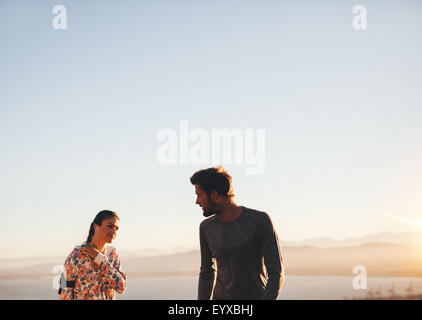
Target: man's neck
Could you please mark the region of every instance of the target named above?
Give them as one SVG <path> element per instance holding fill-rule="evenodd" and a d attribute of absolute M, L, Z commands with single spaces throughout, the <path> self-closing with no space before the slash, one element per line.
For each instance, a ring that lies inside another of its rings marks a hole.
<path fill-rule="evenodd" d="M 222 213 L 219 216 L 221 222 L 225 223 L 230 222 L 235 220 L 240 216 L 242 209 L 242 207 L 237 205 L 234 201 L 230 201 L 224 208 Z"/>

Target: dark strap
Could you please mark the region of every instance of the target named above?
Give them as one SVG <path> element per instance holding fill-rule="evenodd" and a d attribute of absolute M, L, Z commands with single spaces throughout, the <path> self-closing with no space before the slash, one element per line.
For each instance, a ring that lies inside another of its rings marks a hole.
<path fill-rule="evenodd" d="M 75 286 L 75 281 L 67 281 L 64 276 L 64 273 L 61 273 L 60 283 L 60 287 L 59 288 L 58 294 L 61 294 L 63 288 L 74 288 Z"/>

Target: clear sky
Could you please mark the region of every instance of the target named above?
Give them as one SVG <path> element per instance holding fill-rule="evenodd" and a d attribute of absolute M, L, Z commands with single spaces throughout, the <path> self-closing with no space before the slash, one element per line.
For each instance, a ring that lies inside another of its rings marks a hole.
<path fill-rule="evenodd" d="M 1 250 L 3 258 L 11 257 L 67 254 L 86 238 L 90 223 L 98 211 L 109 208 L 120 215 L 120 232 L 115 244 L 120 250 L 198 248 L 198 227 L 203 218 L 188 177 L 205 165 L 181 164 L 163 166 L 157 161 L 158 133 L 167 127 L 178 132 L 180 121 L 188 121 L 191 129 L 266 129 L 265 170 L 262 175 L 246 175 L 245 165 L 225 165 L 233 177 L 236 203 L 269 213 L 281 240 L 296 240 L 324 236 L 338 238 L 354 237 L 385 231 L 421 231 L 422 210 L 422 2 L 414 1 L 192 1 L 177 0 L 167 1 L 11 1 L 0 0 L 0 178 Z M 353 30 L 353 7 L 359 3 L 367 7 L 367 30 Z M 67 30 L 54 30 L 52 8 L 59 4 L 67 7 Z"/>

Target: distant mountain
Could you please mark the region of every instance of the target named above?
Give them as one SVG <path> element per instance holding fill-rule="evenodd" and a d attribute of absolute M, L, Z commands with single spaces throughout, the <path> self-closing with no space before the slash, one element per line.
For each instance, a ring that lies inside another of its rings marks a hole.
<path fill-rule="evenodd" d="M 365 267 L 367 271 L 367 276 L 391 276 L 422 277 L 422 251 L 421 247 L 395 244 L 367 243 L 359 246 L 338 247 L 326 248 L 319 248 L 307 246 L 299 247 L 284 247 L 283 252 L 287 274 L 320 276 L 325 275 L 346 275 L 353 276 L 352 271 L 356 265 L 361 265 Z"/>
<path fill-rule="evenodd" d="M 32 266 L 43 264 L 51 264 L 49 265 L 64 264 L 66 257 L 64 254 L 63 256 L 49 257 L 30 257 L 20 258 L 4 259 L 0 259 L 0 275 L 2 270 L 19 269 Z"/>
<path fill-rule="evenodd" d="M 293 247 L 302 246 L 311 246 L 325 248 L 334 247 L 338 247 L 357 246 L 368 243 L 382 243 L 386 244 L 389 243 L 394 244 L 411 245 L 422 245 L 422 232 L 410 232 L 402 233 L 384 232 L 380 233 L 366 236 L 353 238 L 348 238 L 341 240 L 325 237 L 307 239 L 300 241 L 286 241 L 280 240 L 281 246 L 295 246 Z"/>
<path fill-rule="evenodd" d="M 355 265 L 362 265 L 366 267 L 368 277 L 379 276 L 391 276 L 422 277 L 422 247 L 394 244 L 370 243 L 358 246 L 323 248 L 309 246 L 293 247 L 283 246 L 282 250 L 285 267 L 286 276 L 295 275 L 321 276 L 326 275 L 334 275 L 353 276 L 352 271 Z M 121 255 L 122 268 L 128 273 L 129 277 L 163 277 L 189 275 L 195 276 L 199 275 L 200 259 L 200 254 L 198 250 L 188 252 L 151 257 L 141 257 L 126 255 Z M 30 266 L 4 269 L 0 270 L 0 279 L 43 278 L 52 278 L 57 274 L 53 274 L 53 267 L 57 264 L 63 264 L 63 258 L 49 263 L 40 263 Z"/>
<path fill-rule="evenodd" d="M 184 247 L 178 246 L 180 247 L 174 247 L 167 249 L 158 249 L 150 248 L 139 250 L 119 250 L 119 255 L 122 255 L 134 257 L 153 257 L 171 254 L 181 253 L 193 250 L 193 248 L 189 247 Z"/>
<path fill-rule="evenodd" d="M 342 240 L 338 240 L 326 237 L 316 238 L 293 242 L 280 241 L 285 262 L 286 272 L 291 275 L 351 275 L 352 270 L 355 265 L 365 265 L 369 275 L 398 276 L 422 276 L 422 233 L 392 233 L 386 232 L 358 238 L 350 238 Z M 156 250 L 129 251 L 119 250 L 123 268 L 132 277 L 170 276 L 181 275 L 198 275 L 200 260 L 199 250 L 187 250 L 183 248 L 174 248 L 170 251 Z M 66 258 L 65 253 L 63 256 L 10 259 L 0 259 L 0 279 L 11 278 L 29 278 L 54 277 L 53 268 L 57 265 L 63 265 Z M 186 251 L 174 253 L 175 249 Z"/>
<path fill-rule="evenodd" d="M 285 265 L 286 275 L 340 275 L 353 276 L 352 271 L 355 265 L 362 265 L 366 267 L 368 276 L 404 276 L 413 277 L 422 276 L 422 251 L 421 247 L 394 244 L 368 243 L 358 246 L 323 248 L 309 246 L 295 247 L 283 247 L 282 252 Z M 199 275 L 200 253 L 197 249 L 189 252 L 163 256 L 142 258 L 143 257 L 128 259 L 125 263 L 125 270 L 134 277 L 139 276 Z"/>

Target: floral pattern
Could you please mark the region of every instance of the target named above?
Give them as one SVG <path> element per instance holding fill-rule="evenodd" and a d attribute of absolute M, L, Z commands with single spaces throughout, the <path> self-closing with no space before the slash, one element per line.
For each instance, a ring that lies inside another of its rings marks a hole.
<path fill-rule="evenodd" d="M 81 246 L 76 246 L 67 258 L 65 262 L 65 277 L 67 281 L 75 281 L 75 288 L 63 288 L 59 296 L 59 300 L 110 300 L 115 299 L 115 292 L 121 294 L 125 291 L 126 285 L 126 280 L 127 276 L 125 272 L 121 270 L 119 257 L 115 248 L 111 246 L 107 246 L 104 254 L 105 258 L 98 264 L 88 256 L 84 254 L 80 251 Z"/>

